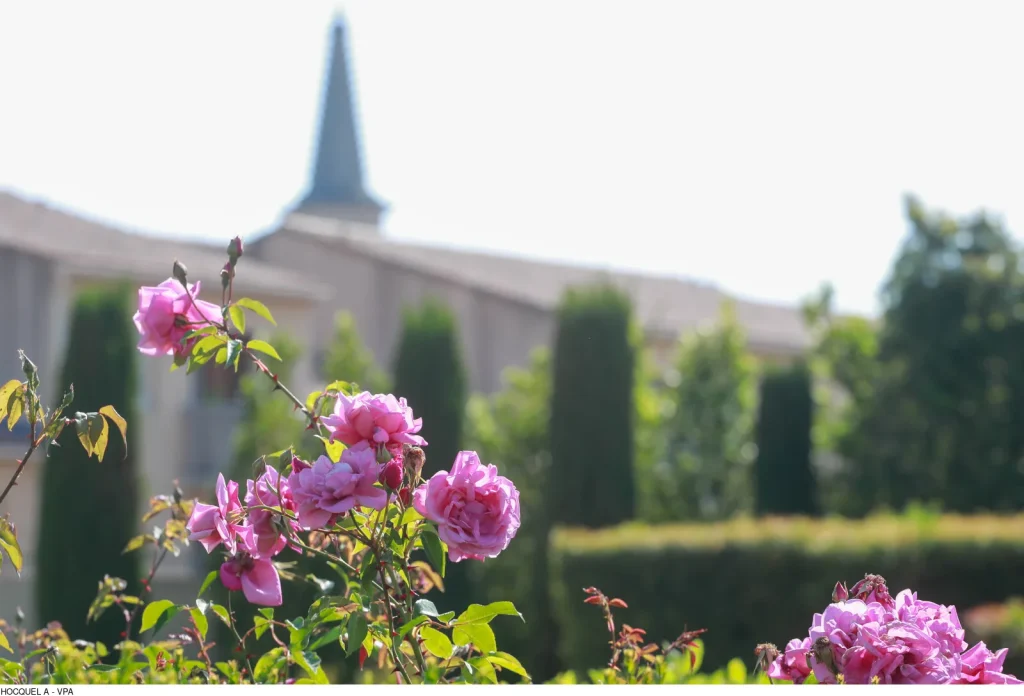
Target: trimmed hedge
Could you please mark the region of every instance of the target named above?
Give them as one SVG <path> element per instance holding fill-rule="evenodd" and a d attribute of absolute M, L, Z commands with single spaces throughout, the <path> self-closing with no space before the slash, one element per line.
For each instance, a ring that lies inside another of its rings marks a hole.
<path fill-rule="evenodd" d="M 884 575 L 893 594 L 909 586 L 924 599 L 957 606 L 961 614 L 971 607 L 1020 595 L 1024 576 L 1024 515 L 1010 516 L 877 517 L 857 521 L 792 518 L 741 519 L 712 525 L 684 524 L 653 526 L 630 524 L 603 530 L 557 530 L 552 536 L 552 593 L 560 631 L 559 654 L 567 669 L 588 669 L 608 661 L 608 638 L 599 609 L 583 603 L 582 587 L 596 586 L 610 596 L 623 598 L 630 607 L 616 611 L 617 621 L 646 629 L 649 640 L 672 640 L 686 628 L 707 628 L 705 668 L 713 671 L 738 656 L 753 668 L 755 645 L 770 641 L 781 647 L 791 638 L 805 636 L 813 615 L 828 605 L 836 581 L 854 582 L 870 572 Z"/>

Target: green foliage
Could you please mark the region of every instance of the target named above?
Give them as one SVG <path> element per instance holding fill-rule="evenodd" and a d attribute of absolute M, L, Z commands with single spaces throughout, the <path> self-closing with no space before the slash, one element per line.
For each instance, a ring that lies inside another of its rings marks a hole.
<path fill-rule="evenodd" d="M 998 222 L 982 214 L 960 221 L 926 211 L 914 198 L 907 201 L 910 233 L 882 293 L 885 313 L 878 344 L 878 374 L 869 402 L 845 451 L 851 465 L 850 487 L 856 499 L 899 509 L 911 500 L 940 500 L 946 509 L 967 512 L 982 510 L 1017 510 L 1024 502 L 1024 469 L 1019 465 L 1024 453 L 1024 365 L 1019 356 L 1024 340 L 1024 282 L 1017 245 Z"/>
<path fill-rule="evenodd" d="M 754 361 L 746 346 L 746 339 L 730 305 L 724 305 L 719 324 L 713 331 L 683 337 L 677 362 L 678 383 L 673 394 L 674 413 L 665 423 L 668 448 L 665 466 L 655 471 L 655 485 L 659 495 L 655 508 L 663 519 L 723 519 L 752 508 L 751 467 L 754 453 L 753 440 L 753 423 L 756 383 Z"/>
<path fill-rule="evenodd" d="M 566 667 L 577 670 L 591 669 L 607 662 L 609 637 L 600 615 L 582 601 L 579 588 L 595 584 L 610 595 L 627 598 L 630 607 L 616 612 L 617 621 L 646 628 L 650 640 L 672 639 L 682 627 L 707 627 L 705 665 L 715 670 L 739 654 L 752 669 L 756 644 L 770 642 L 782 647 L 790 639 L 806 635 L 813 614 L 828 606 L 836 581 L 856 581 L 869 572 L 884 575 L 893 593 L 910 586 L 923 598 L 964 609 L 1019 594 L 1019 578 L 1024 570 L 1024 517 L 945 517 L 922 519 L 878 515 L 861 521 L 766 518 L 761 520 L 741 519 L 716 524 L 626 525 L 601 531 L 561 530 L 553 534 L 552 588 L 560 631 L 559 650 Z"/>
<path fill-rule="evenodd" d="M 323 370 L 328 380 L 343 379 L 373 393 L 385 393 L 390 391 L 389 378 L 379 368 L 373 356 L 366 347 L 359 336 L 351 312 L 342 311 L 335 316 L 335 331 L 325 357 Z"/>
<path fill-rule="evenodd" d="M 549 486 L 548 506 L 557 522 L 599 527 L 630 519 L 634 516 L 636 489 L 634 478 L 634 396 L 635 362 L 633 346 L 630 340 L 630 301 L 625 294 L 610 285 L 568 290 L 559 308 L 554 351 L 550 430 L 552 460 L 558 463 L 560 475 L 557 484 Z"/>
<path fill-rule="evenodd" d="M 424 426 L 420 433 L 428 442 L 424 479 L 438 470 L 448 469 L 462 447 L 465 408 L 467 399 L 465 373 L 455 317 L 445 305 L 434 299 L 427 299 L 419 309 L 406 309 L 403 328 L 395 363 L 395 393 L 406 398 L 416 418 L 423 418 Z"/>
<path fill-rule="evenodd" d="M 102 640 L 112 644 L 124 627 L 124 617 L 110 611 L 98 623 L 86 625 L 86 615 L 95 594 L 95 587 L 107 574 L 128 579 L 130 591 L 141 575 L 136 555 L 121 553 L 137 526 L 138 511 L 137 455 L 141 451 L 137 436 L 130 449 L 118 438 L 110 438 L 103 462 L 93 457 L 66 434 L 60 447 L 52 447 L 43 466 L 35 594 L 40 618 L 45 621 L 60 621 L 66 630 L 77 638 Z M 133 294 L 127 288 L 97 289 L 83 294 L 75 301 L 60 385 L 74 385 L 74 408 L 90 413 L 110 404 L 128 423 L 134 419 L 136 339 L 129 302 Z M 105 429 L 107 417 L 97 416 L 98 428 Z M 56 397 L 59 401 L 64 394 L 63 387 Z M 70 571 L 75 582 L 67 582 Z"/>
<path fill-rule="evenodd" d="M 541 348 L 532 353 L 529 368 L 508 368 L 504 375 L 505 389 L 489 398 L 474 395 L 467 408 L 467 448 L 486 454 L 486 458 L 499 466 L 500 473 L 514 481 L 520 493 L 521 510 L 530 511 L 522 516 L 522 524 L 513 543 L 497 558 L 470 566 L 478 598 L 492 601 L 507 599 L 513 601 L 529 619 L 526 623 L 505 622 L 496 629 L 500 643 L 513 653 L 521 656 L 530 672 L 540 679 L 550 676 L 557 667 L 554 661 L 555 630 L 549 595 L 548 538 L 552 524 L 545 505 L 545 494 L 551 475 L 548 428 L 551 385 L 550 355 L 547 349 Z"/>
<path fill-rule="evenodd" d="M 811 375 L 805 363 L 799 362 L 786 368 L 770 370 L 763 376 L 756 433 L 757 441 L 757 456 L 755 465 L 756 509 L 757 515 L 814 515 L 818 513 L 816 484 L 812 464 L 812 441 L 813 403 Z"/>

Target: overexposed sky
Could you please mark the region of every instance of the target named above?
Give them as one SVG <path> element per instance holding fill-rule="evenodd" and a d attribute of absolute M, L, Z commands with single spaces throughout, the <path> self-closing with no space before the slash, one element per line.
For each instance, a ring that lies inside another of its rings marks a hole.
<path fill-rule="evenodd" d="M 370 190 L 390 205 L 385 232 L 394 238 L 674 274 L 710 281 L 741 296 L 794 304 L 826 279 L 834 282 L 841 310 L 874 312 L 877 292 L 905 230 L 901 196 L 912 191 L 929 205 L 961 213 L 985 207 L 1024 235 L 1024 42 L 1020 38 L 1024 5 L 990 2 L 639 1 L 633 2 L 335 2 L 328 0 L 177 2 L 0 0 L 0 186 L 130 228 L 216 240 L 266 230 L 305 191 L 311 166 L 330 21 L 337 8 L 345 12 Z"/>

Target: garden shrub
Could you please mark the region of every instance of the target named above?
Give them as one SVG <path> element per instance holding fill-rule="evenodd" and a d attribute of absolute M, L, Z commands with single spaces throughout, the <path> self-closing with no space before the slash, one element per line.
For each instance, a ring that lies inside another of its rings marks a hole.
<path fill-rule="evenodd" d="M 811 616 L 827 604 L 837 580 L 857 581 L 869 571 L 886 577 L 894 593 L 910 586 L 923 597 L 965 609 L 987 602 L 1001 601 L 1020 593 L 1020 578 L 1024 572 L 1024 516 L 947 516 L 927 521 L 880 515 L 859 521 L 770 518 L 758 520 L 743 519 L 714 524 L 626 525 L 604 530 L 562 529 L 552 535 L 552 591 L 560 632 L 559 652 L 567 668 L 585 669 L 600 665 L 607 652 L 607 636 L 602 634 L 600 619 L 580 601 L 580 588 L 595 584 L 610 594 L 631 598 L 629 610 L 622 610 L 622 621 L 646 627 L 651 640 L 671 640 L 680 626 L 707 627 L 705 665 L 713 670 L 725 666 L 732 657 L 741 656 L 752 667 L 754 646 L 767 641 L 782 646 L 793 637 L 806 635 Z"/>

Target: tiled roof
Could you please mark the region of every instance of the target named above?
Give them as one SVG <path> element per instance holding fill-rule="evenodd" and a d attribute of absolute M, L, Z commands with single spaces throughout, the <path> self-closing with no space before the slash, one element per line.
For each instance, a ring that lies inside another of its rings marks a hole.
<path fill-rule="evenodd" d="M 0 191 L 0 245 L 59 261 L 73 271 L 84 276 L 121 277 L 155 285 L 170 276 L 173 262 L 177 258 L 188 268 L 190 278 L 203 281 L 205 295 L 212 291 L 216 294 L 220 287 L 219 273 L 226 260 L 225 252 L 218 246 L 133 233 Z M 236 286 L 237 292 L 264 292 L 278 297 L 310 300 L 326 290 L 318 284 L 296 273 L 247 256 L 243 261 L 245 272 L 238 275 Z M 229 237 L 226 232 L 224 248 Z"/>
<path fill-rule="evenodd" d="M 799 308 L 733 298 L 713 286 L 682 278 L 615 271 L 595 268 L 407 243 L 381 237 L 348 223 L 335 222 L 312 216 L 294 214 L 285 218 L 285 228 L 313 235 L 328 245 L 342 245 L 389 263 L 450 279 L 471 287 L 546 310 L 555 309 L 567 287 L 609 280 L 631 296 L 637 316 L 648 331 L 673 337 L 684 331 L 702 327 L 717 320 L 722 302 L 733 299 L 738 320 L 745 330 L 752 346 L 788 352 L 802 351 L 811 346 L 811 340 Z"/>

